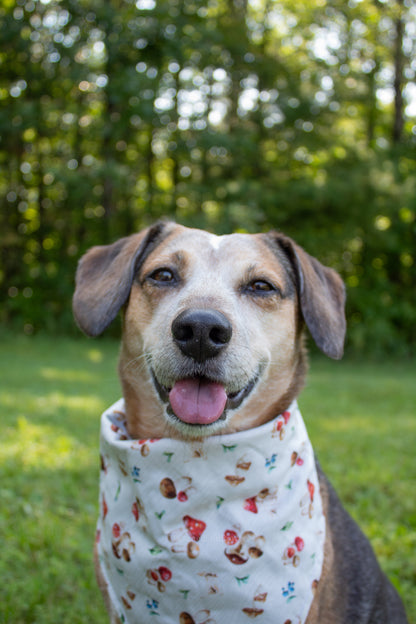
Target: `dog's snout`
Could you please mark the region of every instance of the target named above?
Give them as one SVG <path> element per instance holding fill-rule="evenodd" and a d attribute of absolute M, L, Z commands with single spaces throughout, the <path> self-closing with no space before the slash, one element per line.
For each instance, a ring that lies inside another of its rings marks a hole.
<path fill-rule="evenodd" d="M 232 334 L 232 327 L 230 322 L 223 313 L 216 310 L 208 309 L 189 309 L 180 313 L 172 323 L 172 334 L 175 342 L 184 354 L 199 362 L 203 362 L 218 355 L 227 345 L 230 342 Z"/>

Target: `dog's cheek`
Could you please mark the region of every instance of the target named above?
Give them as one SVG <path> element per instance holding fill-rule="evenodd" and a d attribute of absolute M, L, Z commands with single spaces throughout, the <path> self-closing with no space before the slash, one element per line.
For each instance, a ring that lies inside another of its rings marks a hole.
<path fill-rule="evenodd" d="M 123 326 L 123 342 L 129 346 L 129 350 L 142 351 L 143 347 L 143 338 L 147 327 L 151 324 L 154 312 L 152 308 L 151 301 L 147 298 L 139 285 L 133 284 L 128 303 L 124 311 Z"/>
<path fill-rule="evenodd" d="M 272 363 L 284 363 L 288 361 L 288 357 L 294 351 L 296 342 L 296 312 L 293 300 L 286 300 L 272 310 L 268 311 L 261 308 L 257 308 L 256 312 L 251 314 L 250 322 L 246 324 L 250 346 L 254 345 L 257 351 L 270 353 L 270 359 Z"/>
<path fill-rule="evenodd" d="M 269 319 L 268 326 L 269 324 L 268 332 L 270 339 L 270 344 L 273 354 L 273 358 L 275 361 L 279 360 L 288 361 L 288 355 L 295 350 L 296 340 L 296 326 L 295 315 L 292 311 L 291 306 L 287 305 L 281 309 L 277 319 Z"/>
<path fill-rule="evenodd" d="M 147 323 L 143 327 L 142 332 L 144 351 L 152 357 L 157 356 L 159 360 L 169 357 L 174 348 L 172 339 L 171 324 L 176 312 L 177 306 L 173 300 L 160 301 L 154 309 L 150 309 L 150 312 Z"/>

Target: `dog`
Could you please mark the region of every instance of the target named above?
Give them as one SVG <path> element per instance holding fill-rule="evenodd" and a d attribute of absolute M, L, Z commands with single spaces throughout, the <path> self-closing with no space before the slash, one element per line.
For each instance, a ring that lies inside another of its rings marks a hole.
<path fill-rule="evenodd" d="M 269 624 L 405 624 L 407 620 L 400 597 L 379 567 L 369 542 L 345 510 L 315 459 L 296 402 L 308 372 L 304 339 L 305 325 L 320 350 L 332 359 L 342 358 L 345 333 L 345 290 L 341 278 L 282 233 L 216 235 L 169 222 L 159 222 L 144 230 L 106 246 L 93 247 L 80 259 L 72 308 L 77 324 L 89 337 L 101 335 L 122 309 L 123 324 L 119 371 L 124 400 L 107 412 L 102 437 L 100 516 L 95 553 L 97 578 L 112 622 L 145 623 L 157 617 L 165 624 L 242 623 L 250 619 Z M 126 510 L 118 505 L 124 495 Z"/>

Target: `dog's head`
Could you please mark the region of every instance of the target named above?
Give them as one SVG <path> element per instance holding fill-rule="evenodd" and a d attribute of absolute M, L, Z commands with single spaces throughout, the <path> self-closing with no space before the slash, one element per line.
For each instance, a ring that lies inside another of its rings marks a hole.
<path fill-rule="evenodd" d="M 337 359 L 342 356 L 345 331 L 345 293 L 342 281 L 336 272 L 322 265 L 289 238 L 277 232 L 256 235 L 238 234 L 218 237 L 204 231 L 186 228 L 172 223 L 160 223 L 111 245 L 91 248 L 81 260 L 78 268 L 73 306 L 76 320 L 86 334 L 95 336 L 103 332 L 124 306 L 123 341 L 119 368 L 126 405 L 129 431 L 135 437 L 160 437 L 164 435 L 197 436 L 248 428 L 266 422 L 288 406 L 302 386 L 306 366 L 302 345 L 304 322 L 319 348 L 327 355 Z"/>

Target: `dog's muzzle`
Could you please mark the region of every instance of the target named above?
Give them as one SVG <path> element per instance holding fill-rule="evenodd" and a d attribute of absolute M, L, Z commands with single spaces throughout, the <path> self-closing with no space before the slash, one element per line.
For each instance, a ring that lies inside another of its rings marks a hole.
<path fill-rule="evenodd" d="M 189 364 L 188 372 L 175 380 L 171 387 L 167 387 L 160 382 L 152 369 L 152 373 L 155 386 L 162 401 L 168 403 L 167 414 L 189 425 L 209 425 L 226 418 L 227 409 L 236 409 L 253 389 L 260 375 L 260 369 L 246 385 L 235 392 L 227 393 L 225 385 L 219 378 L 215 378 L 209 372 L 213 360 L 223 353 L 231 341 L 232 333 L 232 325 L 223 313 L 214 309 L 192 309 L 183 310 L 174 320 L 171 327 L 173 341 Z"/>

